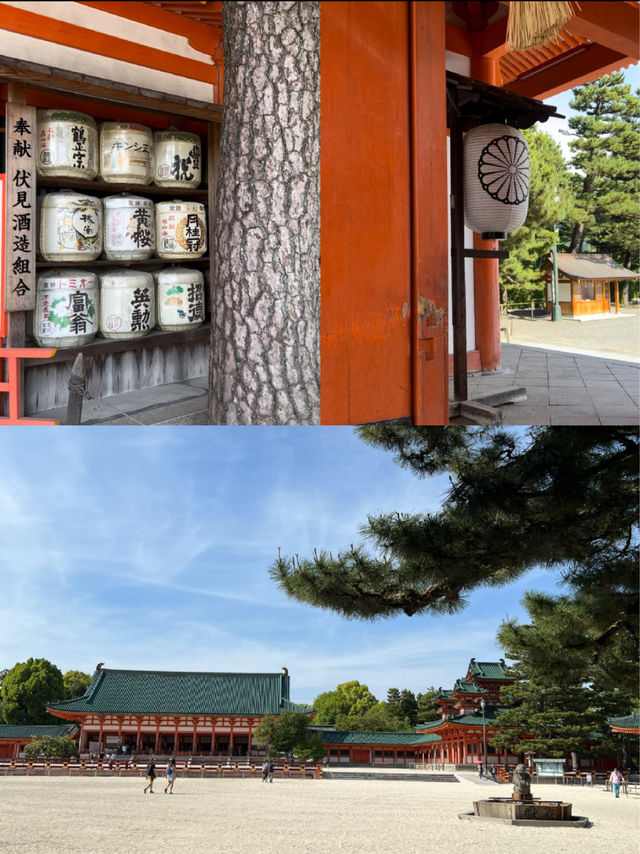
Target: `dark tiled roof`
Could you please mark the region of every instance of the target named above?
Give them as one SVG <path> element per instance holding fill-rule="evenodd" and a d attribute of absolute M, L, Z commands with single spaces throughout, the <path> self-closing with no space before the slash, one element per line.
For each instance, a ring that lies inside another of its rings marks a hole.
<path fill-rule="evenodd" d="M 477 662 L 473 657 L 469 664 L 469 671 L 470 675 L 476 678 L 491 679 L 502 679 L 513 680 L 513 677 L 505 675 L 506 666 L 504 661 L 494 662 Z"/>
<path fill-rule="evenodd" d="M 368 732 L 346 731 L 336 731 L 332 732 L 321 732 L 320 735 L 327 744 L 374 744 L 403 745 L 412 746 L 441 740 L 440 736 L 429 734 L 430 735 L 402 732 Z"/>
<path fill-rule="evenodd" d="M 640 711 L 636 710 L 629 715 L 621 717 L 613 717 L 608 719 L 608 723 L 610 727 L 626 730 L 640 730 Z"/>
<path fill-rule="evenodd" d="M 81 698 L 49 704 L 47 708 L 61 712 L 161 714 L 256 715 L 276 715 L 288 710 L 305 710 L 289 701 L 289 676 L 284 674 L 205 673 L 120 670 L 102 669 L 96 672 L 86 693 Z"/>
<path fill-rule="evenodd" d="M 34 737 L 38 738 L 49 737 L 62 737 L 70 734 L 77 730 L 77 726 L 73 724 L 53 725 L 41 725 L 26 724 L 22 725 L 0 725 L 0 739 L 22 739 Z"/>
<path fill-rule="evenodd" d="M 438 693 L 434 699 L 449 699 L 454 700 L 453 691 L 450 690 L 440 689 Z"/>
<path fill-rule="evenodd" d="M 584 279 L 603 279 L 607 280 L 622 279 L 639 279 L 640 274 L 623 267 L 613 260 L 610 255 L 590 253 L 584 254 L 568 254 L 558 253 L 557 258 L 558 268 L 564 273 L 573 278 Z"/>

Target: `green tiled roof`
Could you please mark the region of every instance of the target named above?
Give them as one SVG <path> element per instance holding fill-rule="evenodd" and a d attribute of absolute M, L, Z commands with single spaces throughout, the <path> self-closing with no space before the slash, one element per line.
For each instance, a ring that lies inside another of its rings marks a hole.
<path fill-rule="evenodd" d="M 417 725 L 416 729 L 422 730 L 425 729 L 429 729 L 437 726 L 443 722 L 443 718 L 438 718 L 438 719 L 418 725 Z"/>
<path fill-rule="evenodd" d="M 62 737 L 70 734 L 78 728 L 75 724 L 52 725 L 38 725 L 26 724 L 24 725 L 0 725 L 0 739 L 21 739 L 34 737 L 38 738 L 49 737 Z"/>
<path fill-rule="evenodd" d="M 469 681 L 458 679 L 456 682 L 452 693 L 472 693 L 477 694 L 486 693 L 486 690 L 482 688 L 474 681 Z"/>
<path fill-rule="evenodd" d="M 625 729 L 640 729 L 640 711 L 636 710 L 631 713 L 630 715 L 621 717 L 613 717 L 608 719 L 608 726 Z"/>
<path fill-rule="evenodd" d="M 412 746 L 437 741 L 441 741 L 441 737 L 433 734 L 428 735 L 403 732 L 373 732 L 339 731 L 325 732 L 319 732 L 326 744 L 361 744 L 400 745 Z"/>
<path fill-rule="evenodd" d="M 472 657 L 469 666 L 469 670 L 470 674 L 477 678 L 488 679 L 507 679 L 511 680 L 514 678 L 505 675 L 506 666 L 504 661 L 494 662 L 478 662 Z"/>
<path fill-rule="evenodd" d="M 477 715 L 465 714 L 467 715 L 450 716 L 445 719 L 440 719 L 419 725 L 415 728 L 419 730 L 433 729 L 446 723 L 450 723 L 477 726 L 481 726 L 483 721 L 482 714 L 478 713 Z M 493 723 L 495 719 L 495 710 L 488 707 L 485 710 L 484 720 L 486 725 Z"/>
<path fill-rule="evenodd" d="M 453 695 L 453 691 L 450 690 L 440 689 L 436 695 L 435 699 L 455 699 Z"/>
<path fill-rule="evenodd" d="M 285 673 L 261 674 L 143 671 L 102 669 L 96 671 L 86 693 L 80 698 L 48 704 L 49 709 L 64 712 L 154 714 L 260 715 L 277 715 L 287 710 L 306 711 L 289 700 L 289 676 Z"/>

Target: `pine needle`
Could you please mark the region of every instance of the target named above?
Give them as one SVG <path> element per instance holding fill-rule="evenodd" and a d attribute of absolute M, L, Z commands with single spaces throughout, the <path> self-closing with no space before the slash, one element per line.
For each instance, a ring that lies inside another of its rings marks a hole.
<path fill-rule="evenodd" d="M 522 50 L 538 47 L 556 38 L 558 32 L 574 14 L 573 6 L 580 6 L 571 2 L 527 2 L 527 0 L 512 0 L 509 5 L 509 10 L 506 45 L 508 50 Z"/>

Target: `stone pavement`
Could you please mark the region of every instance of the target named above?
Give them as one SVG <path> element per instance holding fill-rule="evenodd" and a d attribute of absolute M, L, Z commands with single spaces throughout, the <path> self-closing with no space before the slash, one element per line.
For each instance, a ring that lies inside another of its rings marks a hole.
<path fill-rule="evenodd" d="M 517 344 L 502 344 L 502 372 L 469 374 L 468 397 L 474 399 L 500 391 L 522 387 L 526 389 L 526 400 L 498 407 L 505 425 L 638 425 L 639 418 L 640 360 L 629 361 Z"/>
<path fill-rule="evenodd" d="M 533 318 L 509 317 L 504 322 L 512 343 L 502 343 L 502 370 L 498 372 L 469 374 L 468 399 L 518 388 L 526 388 L 526 401 L 497 406 L 505 425 L 639 425 L 640 355 L 640 308 L 625 307 L 625 314 L 594 319 L 585 324 L 564 318 L 555 324 L 546 317 Z M 207 425 L 207 377 L 199 377 L 150 389 L 113 396 L 104 401 L 84 401 L 82 424 L 128 425 Z M 39 413 L 39 417 L 66 421 L 66 407 Z M 452 423 L 473 423 L 460 419 L 452 419 Z"/>
<path fill-rule="evenodd" d="M 114 395 L 102 400 L 85 400 L 82 409 L 82 425 L 207 425 L 208 378 L 205 376 L 143 390 Z M 66 406 L 37 413 L 40 418 L 57 419 L 61 424 L 65 424 L 66 414 Z"/>

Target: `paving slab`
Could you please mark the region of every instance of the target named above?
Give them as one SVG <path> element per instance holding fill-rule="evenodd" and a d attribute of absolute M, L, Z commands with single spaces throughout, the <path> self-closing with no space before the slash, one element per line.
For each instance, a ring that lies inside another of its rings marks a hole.
<path fill-rule="evenodd" d="M 580 351 L 560 355 L 545 346 L 538 347 L 513 343 L 502 343 L 502 370 L 490 373 L 473 373 L 468 376 L 469 399 L 517 387 L 524 387 L 527 391 L 527 399 L 521 402 L 501 405 L 498 409 L 502 416 L 502 423 L 510 425 L 555 425 L 639 424 L 640 380 L 640 356 L 627 361 Z"/>

